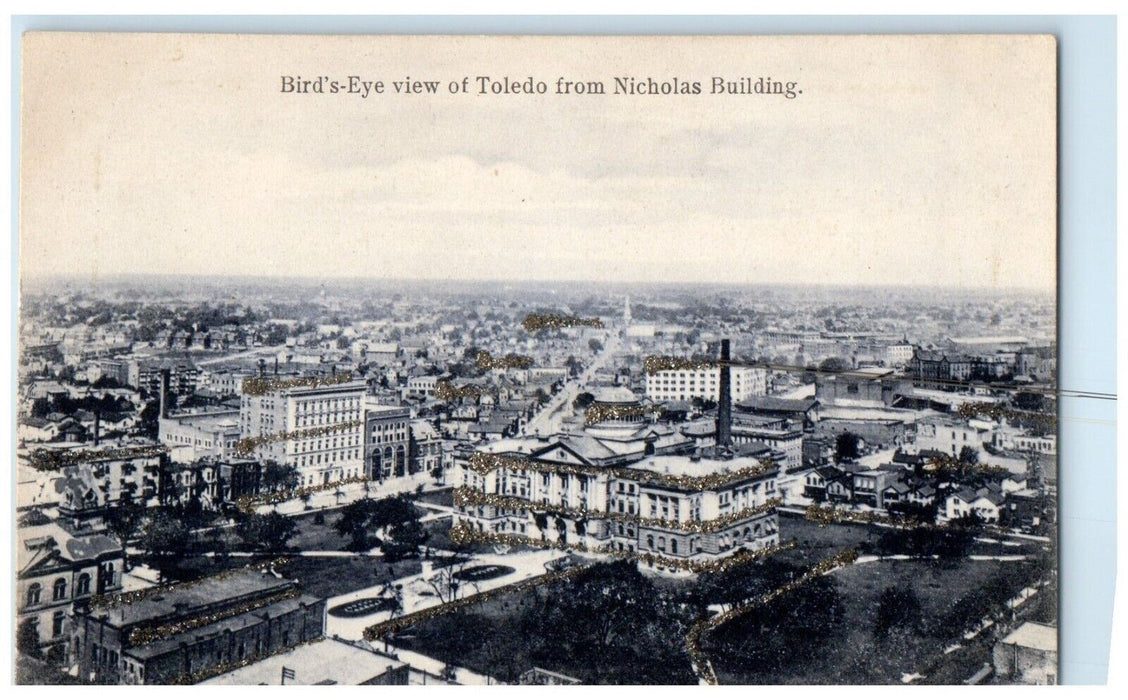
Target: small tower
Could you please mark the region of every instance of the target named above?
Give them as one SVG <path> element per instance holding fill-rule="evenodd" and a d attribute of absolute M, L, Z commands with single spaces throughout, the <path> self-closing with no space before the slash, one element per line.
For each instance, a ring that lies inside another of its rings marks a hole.
<path fill-rule="evenodd" d="M 632 320 L 630 300 L 629 295 L 625 295 L 623 318 L 624 325 L 629 325 Z"/>

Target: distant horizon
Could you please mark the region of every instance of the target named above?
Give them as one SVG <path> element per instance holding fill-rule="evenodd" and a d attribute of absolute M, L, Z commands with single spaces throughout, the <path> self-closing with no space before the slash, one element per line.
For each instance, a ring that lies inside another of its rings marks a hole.
<path fill-rule="evenodd" d="M 217 280 L 221 281 L 322 283 L 452 284 L 577 285 L 677 287 L 778 287 L 782 288 L 859 289 L 937 290 L 979 292 L 1012 292 L 1042 294 L 1056 297 L 1057 287 L 1049 288 L 1034 286 L 968 286 L 938 283 L 844 282 L 757 281 L 753 282 L 718 281 L 657 281 L 638 279 L 607 281 L 592 279 L 562 278 L 558 279 L 526 278 L 368 277 L 349 275 L 327 277 L 301 274 L 279 275 L 264 274 L 175 272 L 159 273 L 137 272 L 119 272 L 99 275 L 99 279 L 91 279 L 84 275 L 72 273 L 20 274 L 21 288 L 23 283 L 118 283 L 127 282 L 150 283 L 161 281 Z"/>

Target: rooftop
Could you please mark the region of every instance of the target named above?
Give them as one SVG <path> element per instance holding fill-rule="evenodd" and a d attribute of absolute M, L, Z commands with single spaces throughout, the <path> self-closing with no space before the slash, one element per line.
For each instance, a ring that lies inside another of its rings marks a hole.
<path fill-rule="evenodd" d="M 403 663 L 374 651 L 332 638 L 327 638 L 316 642 L 299 646 L 205 681 L 203 685 L 271 685 L 280 684 L 282 667 L 294 670 L 294 679 L 290 682 L 296 685 L 312 685 L 333 683 L 340 685 L 358 685 L 384 673 L 391 667 L 400 667 Z"/>
<path fill-rule="evenodd" d="M 303 604 L 308 606 L 318 602 L 317 598 L 304 595 L 277 601 L 251 610 L 232 614 L 204 625 L 169 634 L 148 643 L 129 648 L 125 653 L 132 658 L 143 661 L 163 656 L 179 651 L 183 641 L 196 641 L 219 636 L 229 630 L 234 633 L 242 629 L 259 625 L 267 619 L 274 619 L 297 610 Z"/>
<path fill-rule="evenodd" d="M 177 606 L 181 606 L 181 610 L 189 610 L 219 603 L 228 600 L 283 590 L 293 585 L 292 581 L 277 578 L 270 574 L 252 569 L 243 569 L 189 583 L 164 591 L 156 591 L 129 604 L 94 608 L 91 612 L 96 615 L 107 613 L 107 623 L 120 627 L 124 625 L 141 623 L 178 614 Z"/>
<path fill-rule="evenodd" d="M 662 475 L 699 477 L 735 473 L 745 469 L 754 469 L 759 467 L 761 463 L 759 459 L 751 457 L 737 457 L 723 460 L 675 455 L 664 455 L 651 457 L 629 465 L 630 469 L 641 470 Z"/>
<path fill-rule="evenodd" d="M 1057 652 L 1058 631 L 1056 627 L 1033 622 L 1025 622 L 1003 639 L 1001 643 L 1045 651 Z"/>

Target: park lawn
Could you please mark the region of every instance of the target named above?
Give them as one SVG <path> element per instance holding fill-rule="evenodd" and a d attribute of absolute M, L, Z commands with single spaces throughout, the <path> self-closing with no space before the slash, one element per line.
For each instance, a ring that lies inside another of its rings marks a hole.
<path fill-rule="evenodd" d="M 923 671 L 943 655 L 944 648 L 961 637 L 963 630 L 944 629 L 938 623 L 951 608 L 953 602 L 981 588 L 988 580 L 1013 563 L 963 560 L 953 564 L 937 566 L 928 562 L 887 560 L 853 565 L 830 574 L 838 584 L 844 616 L 819 643 L 820 653 L 777 671 L 759 673 L 732 667 L 725 658 L 713 658 L 713 664 L 723 684 L 900 684 L 902 675 Z M 880 594 L 890 585 L 903 585 L 911 588 L 921 602 L 922 624 L 918 630 L 898 630 L 879 640 L 873 633 Z"/>
<path fill-rule="evenodd" d="M 318 597 L 329 598 L 384 583 L 396 579 L 417 574 L 422 570 L 418 559 L 406 559 L 389 564 L 379 557 L 357 555 L 349 557 L 290 557 L 285 564 L 278 567 L 278 571 L 285 576 L 299 580 L 304 593 Z"/>
<path fill-rule="evenodd" d="M 558 626 L 533 623 L 529 618 L 538 619 L 547 600 L 576 596 L 592 601 L 593 607 L 585 622 L 598 615 L 599 603 L 580 591 L 583 584 L 575 579 L 518 591 L 512 591 L 416 624 L 395 636 L 394 643 L 452 664 L 513 683 L 522 672 L 537 666 L 577 678 L 587 684 L 643 684 L 648 683 L 691 684 L 695 681 L 684 646 L 685 633 L 695 617 L 693 613 L 645 618 L 644 640 L 628 632 L 618 638 L 618 643 L 596 664 L 571 656 L 566 645 L 567 631 Z M 650 597 L 644 588 L 639 588 L 639 595 Z M 622 590 L 630 590 L 637 582 Z"/>
<path fill-rule="evenodd" d="M 883 534 L 889 532 L 891 528 L 875 525 L 837 523 L 824 526 L 808 520 L 803 516 L 789 513 L 779 513 L 779 532 L 781 543 L 794 542 L 795 549 L 777 555 L 783 560 L 806 568 L 845 549 L 855 549 L 861 554 L 873 552 L 876 544 Z M 987 532 L 974 542 L 968 553 L 993 556 L 1004 555 L 1029 555 L 1038 553 L 1045 545 L 1034 541 L 1001 537 Z"/>
<path fill-rule="evenodd" d="M 349 539 L 340 535 L 334 528 L 333 524 L 340 517 L 341 511 L 337 509 L 328 509 L 323 511 L 312 511 L 293 516 L 292 519 L 297 526 L 296 534 L 289 540 L 288 545 L 291 549 L 298 551 L 345 551 Z M 321 525 L 314 521 L 318 513 L 324 516 L 324 521 Z"/>
<path fill-rule="evenodd" d="M 807 569 L 822 560 L 830 558 L 845 550 L 863 548 L 867 543 L 872 546 L 884 534 L 882 529 L 867 525 L 838 523 L 827 525 L 820 525 L 807 519 L 801 515 L 786 513 L 779 513 L 779 535 L 781 544 L 793 543 L 796 547 L 772 556 L 783 561 Z"/>
<path fill-rule="evenodd" d="M 339 507 L 330 509 L 307 511 L 291 517 L 297 526 L 297 533 L 288 541 L 288 547 L 294 551 L 346 551 L 350 539 L 339 534 L 333 524 L 341 517 L 342 511 Z M 428 510 L 416 507 L 416 513 L 421 517 L 430 513 Z M 319 525 L 316 521 L 319 512 L 325 521 Z M 449 530 L 449 519 L 445 527 Z M 428 542 L 429 546 L 435 546 Z"/>

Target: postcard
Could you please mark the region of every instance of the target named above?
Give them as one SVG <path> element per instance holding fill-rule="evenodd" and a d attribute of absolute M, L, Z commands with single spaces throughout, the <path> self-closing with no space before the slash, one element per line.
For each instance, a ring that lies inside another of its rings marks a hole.
<path fill-rule="evenodd" d="M 127 685 L 1056 684 L 1058 676 L 1057 435 L 1057 43 L 1050 35 L 694 36 L 363 36 L 30 32 L 22 37 L 15 570 L 17 682 Z"/>

